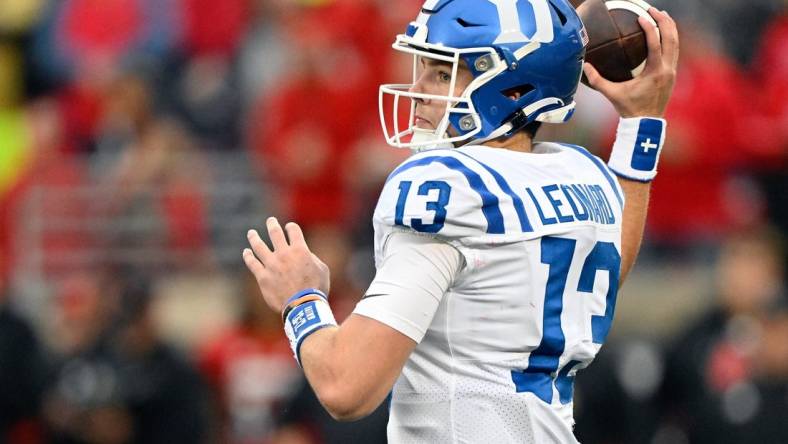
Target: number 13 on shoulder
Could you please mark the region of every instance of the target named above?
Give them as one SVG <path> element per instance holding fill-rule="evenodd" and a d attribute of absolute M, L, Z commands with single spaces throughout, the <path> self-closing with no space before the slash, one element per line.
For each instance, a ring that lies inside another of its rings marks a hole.
<path fill-rule="evenodd" d="M 413 217 L 410 221 L 410 226 L 416 231 L 428 233 L 438 233 L 444 226 L 447 214 L 446 207 L 449 201 L 451 193 L 451 187 L 446 181 L 426 181 L 418 187 L 417 194 L 421 196 L 429 196 L 431 191 L 438 190 L 437 199 L 426 203 L 426 210 L 434 212 L 433 223 L 425 224 L 422 218 Z M 395 224 L 399 226 L 405 226 L 404 220 L 406 202 L 412 186 L 412 181 L 402 181 L 399 185 L 399 195 L 396 206 L 395 213 Z"/>

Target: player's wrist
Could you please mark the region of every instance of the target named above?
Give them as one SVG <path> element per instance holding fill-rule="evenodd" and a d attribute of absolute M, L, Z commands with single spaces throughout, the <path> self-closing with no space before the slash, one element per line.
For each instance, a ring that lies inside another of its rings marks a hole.
<path fill-rule="evenodd" d="M 617 175 L 625 179 L 648 183 L 652 181 L 656 175 L 658 162 L 664 143 L 665 137 L 666 121 L 659 117 L 622 117 L 619 122 L 616 138 L 608 163 L 609 168 Z"/>
<path fill-rule="evenodd" d="M 289 312 L 294 308 L 304 303 L 321 298 L 327 301 L 329 297 L 323 292 L 316 288 L 307 288 L 296 293 L 289 297 L 280 311 L 283 321 L 286 321 Z"/>
<path fill-rule="evenodd" d="M 282 311 L 282 316 L 284 323 L 284 328 L 296 361 L 301 365 L 300 354 L 301 346 L 307 337 L 313 333 L 323 328 L 337 325 L 335 318 L 328 303 L 328 296 L 320 290 L 310 287 L 295 294 L 289 298 Z"/>
<path fill-rule="evenodd" d="M 620 119 L 638 119 L 642 118 L 663 119 L 664 121 L 664 112 L 653 112 L 641 110 L 623 110 L 617 109 Z"/>

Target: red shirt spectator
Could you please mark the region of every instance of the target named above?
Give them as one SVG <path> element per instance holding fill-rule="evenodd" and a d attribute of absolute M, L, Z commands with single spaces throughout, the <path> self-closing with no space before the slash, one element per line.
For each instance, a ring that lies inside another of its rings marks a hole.
<path fill-rule="evenodd" d="M 763 88 L 764 93 L 762 105 L 767 112 L 772 115 L 788 116 L 788 12 L 773 20 L 764 33 L 756 60 L 755 72 L 761 81 L 759 85 Z"/>
<path fill-rule="evenodd" d="M 246 32 L 252 7 L 249 0 L 180 0 L 184 18 L 184 39 L 186 48 L 189 53 L 200 55 L 205 54 L 227 56 L 232 56 L 238 47 Z"/>
<path fill-rule="evenodd" d="M 300 382 L 301 378 L 287 340 L 281 335 L 281 321 L 278 314 L 270 311 L 260 296 L 256 283 L 250 273 L 245 282 L 245 317 L 238 326 L 220 335 L 205 345 L 198 355 L 200 367 L 214 390 L 221 421 L 220 442 L 249 444 L 266 442 L 275 428 L 277 410 Z"/>
<path fill-rule="evenodd" d="M 756 118 L 760 118 L 753 126 L 754 144 L 759 147 L 759 152 L 764 161 L 760 163 L 764 167 L 779 168 L 783 166 L 788 152 L 788 10 L 772 21 L 765 31 L 755 61 L 754 72 L 759 90 L 754 91 L 757 99 Z"/>
<path fill-rule="evenodd" d="M 301 223 L 310 224 L 344 222 L 349 218 L 350 198 L 340 171 L 369 114 L 377 112 L 377 89 L 378 83 L 363 55 L 352 45 L 339 40 L 316 19 L 303 21 L 293 35 L 298 47 L 295 53 L 299 58 L 289 79 L 283 79 L 283 84 L 264 99 L 250 121 L 252 128 L 252 147 L 266 173 L 279 186 L 285 214 Z"/>

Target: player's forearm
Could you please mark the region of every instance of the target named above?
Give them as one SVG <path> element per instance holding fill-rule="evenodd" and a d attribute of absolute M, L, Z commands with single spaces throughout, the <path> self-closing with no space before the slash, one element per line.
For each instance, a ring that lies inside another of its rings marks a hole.
<path fill-rule="evenodd" d="M 327 328 L 315 333 L 304 341 L 301 351 L 301 356 L 304 373 L 321 403 L 333 418 L 340 420 L 355 420 L 367 415 L 380 403 L 369 405 L 372 397 L 364 398 L 364 376 L 356 374 L 358 370 L 363 368 L 352 362 L 343 350 L 347 348 L 343 341 L 343 336 L 339 328 Z"/>
<path fill-rule="evenodd" d="M 621 244 L 621 266 L 619 284 L 623 284 L 633 265 L 639 252 L 645 227 L 651 183 L 657 173 L 658 160 L 665 138 L 666 121 L 658 117 L 632 117 L 619 120 L 616 138 L 607 166 L 618 176 L 618 181 L 625 195 L 625 202 L 623 214 Z"/>
<path fill-rule="evenodd" d="M 356 315 L 352 315 L 339 327 L 330 327 L 319 330 L 305 339 L 301 347 L 301 362 L 307 379 L 325 408 L 336 420 L 349 421 L 359 419 L 373 412 L 385 399 L 400 373 L 403 365 L 411 350 L 401 350 L 394 348 L 385 356 L 380 355 L 381 344 L 375 337 L 374 331 L 365 326 L 372 320 Z"/>
<path fill-rule="evenodd" d="M 625 195 L 626 203 L 623 214 L 621 250 L 622 258 L 619 284 L 623 284 L 637 257 L 641 246 L 646 220 L 651 184 L 620 178 L 618 180 Z"/>

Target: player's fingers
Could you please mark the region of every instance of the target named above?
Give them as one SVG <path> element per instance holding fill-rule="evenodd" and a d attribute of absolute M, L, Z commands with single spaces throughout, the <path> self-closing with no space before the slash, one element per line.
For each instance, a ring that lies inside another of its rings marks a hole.
<path fill-rule="evenodd" d="M 308 249 L 302 230 L 299 225 L 293 222 L 290 222 L 285 225 L 285 229 L 290 246 L 295 246 L 304 247 Z"/>
<path fill-rule="evenodd" d="M 648 52 L 647 57 L 646 70 L 650 70 L 657 69 L 662 64 L 662 50 L 659 33 L 656 26 L 647 19 L 643 17 L 639 17 L 638 22 L 643 29 L 646 37 Z M 652 8 L 648 11 L 653 15 L 657 9 Z"/>
<path fill-rule="evenodd" d="M 677 65 L 680 46 L 679 41 L 678 28 L 676 23 L 666 11 L 662 11 L 662 16 L 658 22 L 659 27 L 661 34 L 661 40 L 664 62 L 669 66 L 675 69 Z"/>
<path fill-rule="evenodd" d="M 614 86 L 614 84 L 603 77 L 599 73 L 594 66 L 587 62 L 583 64 L 584 75 L 585 74 L 588 81 L 589 86 L 605 95 L 609 92 L 610 88 Z"/>
<path fill-rule="evenodd" d="M 266 222 L 268 233 L 275 251 L 286 248 L 287 246 L 287 242 L 285 238 L 285 235 L 278 221 L 275 217 L 269 217 Z"/>
<path fill-rule="evenodd" d="M 255 256 L 251 249 L 245 248 L 242 253 L 242 257 L 247 267 L 253 274 L 258 281 L 259 281 L 262 275 L 265 271 L 265 267 L 263 265 Z"/>
<path fill-rule="evenodd" d="M 261 238 L 256 230 L 249 230 L 247 234 L 247 238 L 254 254 L 264 264 L 271 259 L 272 253 L 269 248 Z"/>

